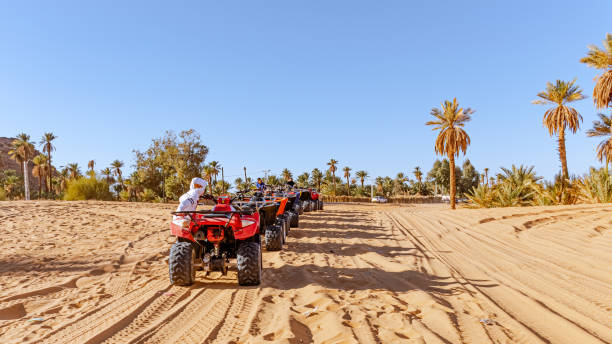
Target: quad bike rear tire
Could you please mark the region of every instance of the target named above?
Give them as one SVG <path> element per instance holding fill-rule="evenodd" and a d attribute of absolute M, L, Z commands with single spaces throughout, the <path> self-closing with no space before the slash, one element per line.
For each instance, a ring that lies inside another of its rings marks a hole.
<path fill-rule="evenodd" d="M 169 275 L 171 284 L 187 286 L 192 284 L 195 280 L 195 274 L 196 270 L 195 263 L 195 251 L 192 244 L 189 242 L 175 242 L 170 249 L 169 262 Z"/>
<path fill-rule="evenodd" d="M 278 251 L 282 249 L 282 227 L 275 225 L 271 225 L 266 228 L 265 237 L 266 250 L 271 251 Z"/>
<path fill-rule="evenodd" d="M 261 244 L 256 242 L 242 242 L 237 251 L 237 267 L 238 271 L 237 276 L 239 285 L 248 286 L 258 285 L 261 283 L 262 271 L 262 259 Z"/>
<path fill-rule="evenodd" d="M 287 232 L 286 219 L 285 215 L 281 215 L 278 219 L 276 223 L 276 226 L 279 226 L 281 229 L 282 244 L 284 244 L 286 241 Z"/>
<path fill-rule="evenodd" d="M 318 199 L 318 204 L 319 210 L 323 210 L 323 201 L 319 200 Z"/>
<path fill-rule="evenodd" d="M 293 213 L 293 217 L 292 215 L 290 222 L 290 227 L 294 227 L 295 228 L 299 227 L 299 217 L 298 213 Z"/>
<path fill-rule="evenodd" d="M 314 200 L 312 201 L 311 202 L 313 211 L 318 211 L 319 209 L 319 207 L 318 200 Z"/>
<path fill-rule="evenodd" d="M 304 201 L 303 204 L 303 211 L 306 212 L 310 212 L 311 210 L 311 208 L 310 201 Z"/>
<path fill-rule="evenodd" d="M 304 210 L 304 208 L 303 203 L 300 203 L 298 207 L 298 214 L 301 215 L 303 214 Z"/>

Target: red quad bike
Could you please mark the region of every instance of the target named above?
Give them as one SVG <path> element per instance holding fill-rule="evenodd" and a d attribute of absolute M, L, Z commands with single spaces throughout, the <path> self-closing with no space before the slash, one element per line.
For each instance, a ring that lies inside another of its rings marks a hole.
<path fill-rule="evenodd" d="M 207 271 L 220 271 L 226 275 L 230 258 L 237 258 L 237 277 L 239 285 L 260 285 L 262 276 L 262 252 L 261 248 L 262 212 L 257 208 L 236 206 L 232 204 L 233 199 L 228 196 L 222 196 L 217 199 L 209 195 L 204 195 L 203 199 L 213 199 L 216 204 L 211 210 L 204 210 L 173 212 L 176 216 L 171 223 L 171 234 L 177 237 L 177 241 L 171 246 L 169 258 L 169 276 L 172 284 L 183 285 L 191 285 L 195 280 L 196 269 L 200 267 Z"/>
<path fill-rule="evenodd" d="M 323 210 L 323 201 L 318 198 L 320 198 L 320 194 L 319 193 L 316 189 L 312 189 L 311 193 L 311 197 L 314 202 L 316 211 L 317 210 Z"/>
<path fill-rule="evenodd" d="M 264 195 L 260 192 L 256 192 L 248 201 L 233 202 L 242 209 L 248 209 L 259 212 L 260 218 L 260 230 L 264 240 L 265 240 L 265 246 L 268 251 L 276 251 L 281 250 L 285 241 L 287 230 L 286 220 L 284 216 L 280 216 L 284 211 L 286 200 L 277 200 L 265 199 Z"/>

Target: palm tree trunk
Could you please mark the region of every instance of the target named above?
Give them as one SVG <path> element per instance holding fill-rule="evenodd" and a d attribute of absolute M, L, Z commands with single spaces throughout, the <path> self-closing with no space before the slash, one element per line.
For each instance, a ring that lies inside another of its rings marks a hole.
<path fill-rule="evenodd" d="M 559 148 L 558 147 L 560 159 L 562 167 L 562 171 L 563 179 L 566 180 L 569 178 L 566 156 L 565 137 L 564 128 L 562 127 L 559 132 L 558 142 Z"/>
<path fill-rule="evenodd" d="M 347 176 L 347 196 L 350 196 L 350 188 L 349 179 Z"/>
<path fill-rule="evenodd" d="M 455 209 L 456 184 L 455 175 L 455 166 L 454 153 L 450 154 L 449 154 L 450 176 L 450 201 L 451 209 Z"/>
<path fill-rule="evenodd" d="M 42 179 L 41 177 L 45 178 L 44 177 L 44 175 L 41 175 L 39 172 L 39 178 L 38 176 L 39 182 L 39 190 L 38 199 L 42 198 L 41 197 L 42 191 Z"/>
<path fill-rule="evenodd" d="M 336 195 L 336 186 L 335 173 L 333 173 L 333 193 L 335 197 Z"/>
<path fill-rule="evenodd" d="M 364 187 L 364 180 L 362 177 L 361 182 L 361 189 L 365 188 Z"/>
<path fill-rule="evenodd" d="M 28 174 L 27 163 L 27 159 L 24 159 L 23 163 L 23 167 L 24 175 L 23 173 L 24 179 L 25 195 L 25 199 L 27 200 L 30 200 L 29 178 Z"/>
<path fill-rule="evenodd" d="M 48 186 L 47 191 L 48 189 L 49 198 L 52 191 L 52 173 L 51 160 L 51 156 L 50 149 L 48 149 L 48 174 L 49 172 L 48 179 Z"/>

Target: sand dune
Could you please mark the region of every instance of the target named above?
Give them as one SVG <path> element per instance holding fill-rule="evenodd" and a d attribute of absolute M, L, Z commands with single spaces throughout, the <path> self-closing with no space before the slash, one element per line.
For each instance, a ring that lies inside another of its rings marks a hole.
<path fill-rule="evenodd" d="M 238 287 L 234 269 L 227 275 L 198 273 L 198 283 L 189 287 L 170 286 L 167 275 L 167 254 L 172 241 L 168 228 L 170 205 L 100 202 L 0 202 L 0 233 L 2 240 L 0 255 L 0 343 L 482 343 L 612 343 L 612 205 L 592 205 L 451 211 L 436 205 L 397 207 L 389 205 L 328 205 L 323 212 L 307 213 L 300 220 L 300 228 L 291 231 L 285 251 L 264 253 L 264 283 L 258 287 Z"/>

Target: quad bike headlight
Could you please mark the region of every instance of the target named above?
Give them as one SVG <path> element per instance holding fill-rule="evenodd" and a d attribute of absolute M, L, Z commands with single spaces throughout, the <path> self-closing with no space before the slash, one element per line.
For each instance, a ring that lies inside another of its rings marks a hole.
<path fill-rule="evenodd" d="M 255 223 L 254 221 L 247 220 L 243 220 L 241 221 L 242 227 L 245 227 L 251 225 Z"/>

